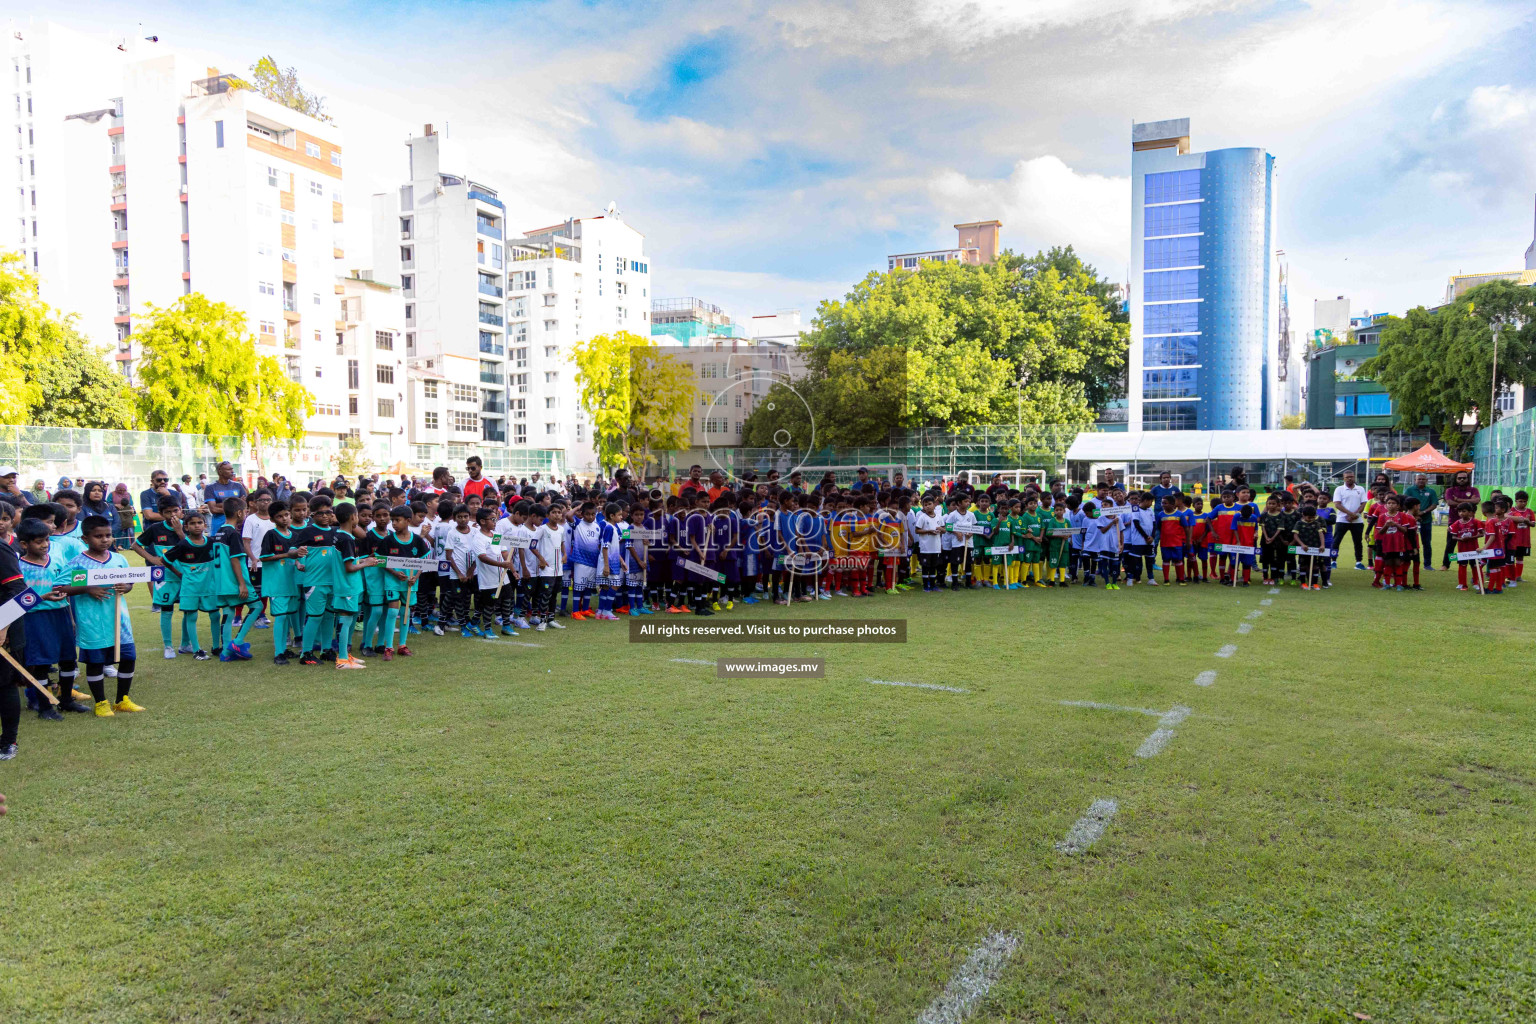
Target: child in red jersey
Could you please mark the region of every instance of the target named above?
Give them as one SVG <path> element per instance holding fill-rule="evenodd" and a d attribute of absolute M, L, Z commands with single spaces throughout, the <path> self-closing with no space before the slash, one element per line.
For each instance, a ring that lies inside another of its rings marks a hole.
<path fill-rule="evenodd" d="M 1379 504 L 1374 515 L 1370 517 L 1373 527 L 1380 560 L 1377 577 L 1385 589 L 1405 590 L 1405 563 L 1407 544 L 1407 531 L 1403 524 L 1401 500 L 1393 494 Z"/>
<path fill-rule="evenodd" d="M 1400 514 L 1400 521 L 1406 534 L 1406 549 L 1405 558 L 1407 565 L 1412 571 L 1412 590 L 1423 590 L 1420 580 L 1420 570 L 1422 555 L 1419 526 L 1420 500 L 1410 497 L 1403 500 L 1403 510 Z"/>
<path fill-rule="evenodd" d="M 1511 521 L 1514 527 L 1508 557 L 1512 559 L 1507 575 L 1507 586 L 1517 586 L 1523 578 L 1523 567 L 1525 559 L 1531 552 L 1531 529 L 1536 520 L 1536 511 L 1528 507 L 1529 495 L 1523 490 L 1516 493 L 1513 507 L 1505 518 Z"/>
<path fill-rule="evenodd" d="M 1513 504 L 1506 496 L 1500 495 L 1483 505 L 1485 515 L 1484 532 L 1484 550 L 1492 553 L 1485 563 L 1487 575 L 1487 588 L 1484 593 L 1501 594 L 1509 561 L 1508 550 L 1513 541 L 1514 525 L 1506 516 Z"/>
<path fill-rule="evenodd" d="M 1372 492 L 1364 514 L 1365 532 L 1371 555 L 1374 578 L 1372 584 L 1373 588 L 1391 587 L 1390 581 L 1384 582 L 1386 575 L 1386 561 L 1380 543 L 1380 536 L 1376 529 L 1380 517 L 1386 511 L 1385 504 L 1388 491 L 1384 486 L 1377 486 Z"/>
<path fill-rule="evenodd" d="M 1458 554 L 1464 552 L 1476 552 L 1479 548 L 1479 540 L 1483 533 L 1483 524 L 1475 518 L 1475 506 L 1470 502 L 1464 502 L 1458 506 L 1456 512 L 1457 518 L 1453 519 L 1448 526 L 1448 543 L 1453 543 Z M 1467 591 L 1467 572 L 1468 562 L 1458 560 L 1458 590 Z M 1481 590 L 1481 576 L 1474 561 L 1473 566 L 1474 581 L 1478 584 L 1477 589 Z"/>

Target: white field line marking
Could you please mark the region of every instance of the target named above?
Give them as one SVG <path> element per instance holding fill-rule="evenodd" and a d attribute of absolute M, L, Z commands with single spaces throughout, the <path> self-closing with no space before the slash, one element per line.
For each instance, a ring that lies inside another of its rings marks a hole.
<path fill-rule="evenodd" d="M 1215 670 L 1206 670 L 1199 673 L 1193 681 L 1195 685 L 1206 687 L 1213 685 L 1216 682 L 1217 674 Z"/>
<path fill-rule="evenodd" d="M 1250 633 L 1252 629 L 1252 623 L 1248 622 L 1239 623 L 1237 630 L 1238 635 L 1244 635 Z"/>
<path fill-rule="evenodd" d="M 1264 613 L 1262 609 L 1254 609 L 1247 614 L 1246 618 L 1250 620 L 1255 620 L 1262 616 Z"/>
<path fill-rule="evenodd" d="M 675 663 L 680 663 L 698 665 L 706 665 L 713 666 L 717 664 L 717 661 L 699 659 L 677 658 L 673 658 L 668 661 Z"/>
<path fill-rule="evenodd" d="M 1272 598 L 1264 598 L 1259 601 L 1261 606 L 1268 606 L 1272 605 Z"/>
<path fill-rule="evenodd" d="M 1279 588 L 1271 588 L 1266 592 L 1271 595 L 1277 594 L 1280 592 Z"/>
<path fill-rule="evenodd" d="M 1135 752 L 1135 756 L 1142 758 L 1149 758 L 1161 752 L 1175 735 L 1174 730 L 1191 712 L 1187 707 L 1176 706 L 1160 717 L 1158 728 L 1146 738 Z"/>
<path fill-rule="evenodd" d="M 484 643 L 503 644 L 535 648 L 543 648 L 542 644 L 507 639 L 496 637 L 483 637 L 478 639 L 479 642 Z"/>
<path fill-rule="evenodd" d="M 970 693 L 968 689 L 954 687 L 936 684 L 905 682 L 870 679 L 868 683 L 876 685 L 917 688 L 955 693 Z"/>
<path fill-rule="evenodd" d="M 1165 713 L 1152 709 L 1124 706 L 1091 701 L 1082 701 L 1064 700 L 1059 702 L 1061 705 L 1097 709 L 1136 713 L 1160 718 Z"/>
<path fill-rule="evenodd" d="M 1007 960 L 1017 948 L 1018 938 L 1007 933 L 997 932 L 987 937 L 969 956 L 946 985 L 943 991 L 917 1019 L 918 1024 L 956 1024 L 969 1018 L 998 978 Z"/>
<path fill-rule="evenodd" d="M 1215 653 L 1215 657 L 1222 658 L 1230 658 L 1236 653 L 1237 649 L 1236 645 L 1230 644 L 1225 645 Z"/>
<path fill-rule="evenodd" d="M 1094 801 L 1085 815 L 1074 824 L 1063 840 L 1054 846 L 1058 851 L 1069 856 L 1082 852 L 1095 843 L 1103 834 L 1109 822 L 1118 811 L 1118 804 L 1115 800 L 1099 798 Z"/>

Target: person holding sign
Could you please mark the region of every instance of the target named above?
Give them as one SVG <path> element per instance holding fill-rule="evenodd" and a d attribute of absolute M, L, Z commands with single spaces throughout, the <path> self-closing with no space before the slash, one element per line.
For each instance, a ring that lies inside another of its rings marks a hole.
<path fill-rule="evenodd" d="M 1462 555 L 1479 553 L 1479 540 L 1483 535 L 1483 524 L 1475 518 L 1475 506 L 1469 501 L 1457 505 L 1457 517 L 1448 525 L 1448 537 L 1458 560 L 1458 590 L 1467 591 L 1467 569 L 1470 561 L 1478 591 L 1482 590 L 1478 559 L 1465 559 Z"/>
<path fill-rule="evenodd" d="M 81 534 L 87 548 L 71 563 L 75 571 L 70 586 L 60 589 L 72 598 L 80 656 L 86 667 L 86 682 L 95 701 L 95 714 L 99 717 L 111 717 L 117 712 L 141 712 L 146 710 L 129 698 L 136 664 L 136 652 L 130 619 L 122 598 L 131 591 L 133 584 L 129 582 L 107 585 L 90 582 L 92 575 L 105 570 L 128 570 L 129 566 L 123 555 L 112 549 L 113 541 L 110 523 L 103 517 L 89 516 L 82 523 Z M 118 670 L 116 679 L 117 699 L 111 704 L 105 699 L 104 670 L 107 664 L 115 664 Z"/>
<path fill-rule="evenodd" d="M 952 590 L 975 586 L 974 571 L 972 559 L 974 538 L 977 522 L 971 509 L 969 492 L 961 492 L 954 497 L 954 508 L 944 516 L 945 532 L 943 538 L 947 561 L 947 572 Z"/>
<path fill-rule="evenodd" d="M 182 540 L 181 510 L 177 498 L 168 496 L 160 499 L 159 519 L 147 524 L 130 549 L 141 556 L 148 565 L 166 568 L 161 582 L 152 586 L 152 610 L 160 613 L 161 636 L 166 660 L 174 659 L 178 652 L 173 642 L 174 617 L 176 606 L 180 599 L 181 577 L 174 565 L 167 564 L 165 555 Z M 180 646 L 188 652 L 195 651 L 194 642 L 184 621 Z"/>
<path fill-rule="evenodd" d="M 1315 505 L 1308 503 L 1302 507 L 1299 518 L 1294 529 L 1294 536 L 1298 553 L 1298 567 L 1301 574 L 1301 589 L 1306 590 L 1320 590 L 1328 583 L 1331 572 L 1331 555 L 1326 543 L 1326 530 Z"/>
<path fill-rule="evenodd" d="M 1289 532 L 1289 522 L 1276 495 L 1271 494 L 1267 500 L 1265 509 L 1259 519 L 1262 581 L 1267 586 L 1283 581 L 1284 569 Z"/>
<path fill-rule="evenodd" d="M 16 530 L 16 543 L 20 550 L 19 567 L 29 588 L 37 594 L 39 601 L 26 613 L 25 652 L 22 662 L 29 674 L 45 684 L 52 665 L 59 665 L 59 706 L 46 702 L 35 688 L 28 689 L 28 708 L 37 712 L 43 720 L 62 721 L 61 711 L 88 712 L 91 707 L 71 697 L 77 673 L 76 634 L 67 599 L 62 589 L 71 582 L 72 568 L 50 554 L 50 529 L 44 522 L 25 519 Z"/>
<path fill-rule="evenodd" d="M 431 544 L 411 531 L 412 510 L 407 505 L 398 505 L 390 510 L 392 533 L 375 547 L 374 556 L 385 561 L 385 597 L 387 602 L 383 623 L 382 635 L 375 646 L 382 651 L 383 660 L 392 662 L 397 652 L 408 657 L 411 653 L 405 642 L 408 638 L 409 616 L 414 589 L 421 570 L 392 567 L 387 563 L 390 558 L 421 559 L 430 556 Z M 464 508 L 465 523 L 468 514 Z"/>
<path fill-rule="evenodd" d="M 1509 524 L 1504 516 L 1511 504 L 1507 497 L 1500 495 L 1490 501 L 1483 503 L 1484 525 L 1483 551 L 1488 555 L 1483 567 L 1486 577 L 1485 594 L 1503 594 L 1504 567 L 1506 563 L 1505 550 L 1508 544 Z"/>

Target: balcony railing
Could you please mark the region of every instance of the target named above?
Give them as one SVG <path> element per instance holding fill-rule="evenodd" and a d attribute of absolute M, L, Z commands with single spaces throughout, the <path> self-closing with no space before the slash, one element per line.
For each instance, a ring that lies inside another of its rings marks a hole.
<path fill-rule="evenodd" d="M 503 234 L 501 228 L 486 220 L 477 218 L 477 232 L 484 235 L 497 239 L 503 239 Z"/>
<path fill-rule="evenodd" d="M 483 278 L 479 281 L 478 288 L 479 293 L 500 298 L 504 296 L 504 291 L 501 286 L 485 281 Z"/>
<path fill-rule="evenodd" d="M 470 198 L 482 201 L 501 209 L 505 208 L 503 202 L 497 198 L 477 189 L 472 188 L 466 193 Z"/>
<path fill-rule="evenodd" d="M 496 371 L 481 370 L 479 373 L 479 379 L 481 383 L 495 384 L 500 385 L 505 384 L 505 375 Z"/>
<path fill-rule="evenodd" d="M 481 405 L 481 412 L 501 415 L 506 412 L 504 398 L 499 392 L 498 394 L 486 396 Z"/>
<path fill-rule="evenodd" d="M 117 228 L 119 229 L 114 229 L 114 241 L 123 242 L 128 241 L 128 233 L 127 229 Z"/>
<path fill-rule="evenodd" d="M 408 270 L 414 269 L 414 259 L 406 259 L 401 261 L 401 269 Z"/>
<path fill-rule="evenodd" d="M 479 314 L 479 322 L 486 324 L 500 327 L 504 325 L 504 320 L 502 316 L 495 314 L 482 311 Z"/>
<path fill-rule="evenodd" d="M 295 300 L 284 299 L 282 305 L 283 310 L 286 312 L 297 312 L 297 304 Z"/>

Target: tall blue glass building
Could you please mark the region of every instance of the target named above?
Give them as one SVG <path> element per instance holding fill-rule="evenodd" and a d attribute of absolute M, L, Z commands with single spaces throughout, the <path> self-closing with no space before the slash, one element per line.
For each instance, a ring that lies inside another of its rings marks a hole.
<path fill-rule="evenodd" d="M 1190 153 L 1188 118 L 1133 125 L 1132 169 L 1131 342 L 1128 390 L 1129 430 L 1263 429 L 1272 428 L 1271 364 L 1272 332 L 1270 299 L 1273 157 L 1262 149 L 1242 148 Z"/>

